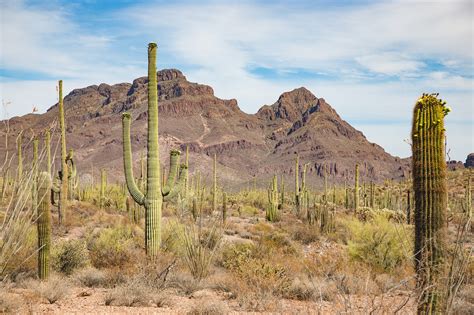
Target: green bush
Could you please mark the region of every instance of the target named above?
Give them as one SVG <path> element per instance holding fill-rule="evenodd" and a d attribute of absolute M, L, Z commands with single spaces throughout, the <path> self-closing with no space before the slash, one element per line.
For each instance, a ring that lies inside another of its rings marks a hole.
<path fill-rule="evenodd" d="M 90 254 L 92 265 L 97 268 L 107 268 L 119 266 L 124 266 L 132 260 L 134 256 L 134 249 L 139 246 L 139 241 L 137 236 L 131 226 L 119 226 L 117 227 L 104 229 L 95 237 L 90 240 L 88 246 Z"/>
<path fill-rule="evenodd" d="M 84 241 L 78 240 L 66 240 L 53 245 L 52 251 L 51 258 L 53 269 L 54 269 L 69 276 L 74 270 L 87 266 L 89 262 L 89 254 Z"/>
<path fill-rule="evenodd" d="M 369 221 L 363 222 L 353 219 L 346 223 L 351 233 L 351 237 L 348 243 L 349 254 L 351 258 L 365 263 L 374 268 L 385 271 L 391 271 L 402 263 L 410 260 L 410 255 L 412 252 L 410 232 L 404 225 L 390 222 L 388 217 L 382 214 L 376 214 Z"/>

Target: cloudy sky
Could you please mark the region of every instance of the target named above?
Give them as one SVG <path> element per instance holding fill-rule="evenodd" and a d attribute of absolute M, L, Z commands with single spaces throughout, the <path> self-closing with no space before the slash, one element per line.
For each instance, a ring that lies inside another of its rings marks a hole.
<path fill-rule="evenodd" d="M 411 148 L 404 140 L 409 138 L 412 105 L 422 92 L 438 92 L 454 110 L 447 118 L 448 145 L 452 159 L 463 160 L 469 152 L 474 152 L 474 81 L 473 74 L 474 0 L 333 1 L 329 0 L 287 1 L 223 1 L 61 0 L 1 0 L 0 71 L 0 98 L 8 104 L 6 113 L 2 107 L 2 118 L 26 114 L 35 106 L 41 113 L 57 101 L 56 92 L 57 79 L 63 79 L 66 91 L 94 84 L 128 82 L 146 74 L 146 45 L 153 40 L 159 44 L 158 68 L 179 68 L 191 81 L 212 85 L 217 97 L 237 99 L 242 110 L 254 114 L 262 104 L 272 104 L 282 92 L 304 86 L 331 104 L 342 117 L 392 154 L 407 157 Z"/>

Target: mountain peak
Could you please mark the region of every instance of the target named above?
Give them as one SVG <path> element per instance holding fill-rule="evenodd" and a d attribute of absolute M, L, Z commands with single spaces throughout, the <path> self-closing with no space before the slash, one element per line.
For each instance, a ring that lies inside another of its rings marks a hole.
<path fill-rule="evenodd" d="M 307 89 L 304 86 L 293 90 L 282 93 L 274 104 L 270 106 L 264 106 L 258 111 L 257 115 L 262 118 L 271 120 L 284 119 L 293 122 L 301 118 L 302 115 L 310 108 L 314 106 L 318 103 L 318 98 Z"/>

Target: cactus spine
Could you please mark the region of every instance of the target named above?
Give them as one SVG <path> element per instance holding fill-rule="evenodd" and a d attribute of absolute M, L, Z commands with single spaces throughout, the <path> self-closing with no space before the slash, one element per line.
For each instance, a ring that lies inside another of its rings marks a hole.
<path fill-rule="evenodd" d="M 59 224 L 62 224 L 66 219 L 68 192 L 68 177 L 69 179 L 67 163 L 66 138 L 66 129 L 64 113 L 64 109 L 62 88 L 63 84 L 62 80 L 59 80 L 59 119 L 61 134 L 61 169 L 60 173 L 59 202 L 58 206 L 59 220 Z"/>
<path fill-rule="evenodd" d="M 354 196 L 354 208 L 357 212 L 359 205 L 359 166 L 360 165 L 356 164 L 355 169 L 355 177 Z"/>
<path fill-rule="evenodd" d="M 161 183 L 159 153 L 158 132 L 158 99 L 157 84 L 156 57 L 157 45 L 151 42 L 148 46 L 148 126 L 147 153 L 147 179 L 146 192 L 142 192 L 136 183 L 133 175 L 132 154 L 130 131 L 131 123 L 131 113 L 124 113 L 122 117 L 123 133 L 123 144 L 124 168 L 127 186 L 131 196 L 138 204 L 145 207 L 145 246 L 147 254 L 152 260 L 156 258 L 160 247 L 161 239 L 161 217 L 163 198 L 169 195 L 173 188 L 175 179 L 180 152 L 175 150 L 170 151 L 170 169 L 167 184 L 162 186 Z M 181 180 L 185 176 L 179 176 Z M 182 171 L 180 175 L 185 175 Z"/>
<path fill-rule="evenodd" d="M 278 191 L 277 176 L 275 175 L 274 174 L 268 193 L 269 206 L 267 207 L 266 216 L 267 221 L 273 222 L 276 221 L 277 217 L 278 205 Z"/>
<path fill-rule="evenodd" d="M 447 184 L 444 140 L 445 138 L 444 117 L 449 111 L 444 102 L 437 98 L 437 94 L 425 94 L 416 102 L 413 113 L 413 119 L 411 136 L 412 140 L 412 165 L 415 207 L 415 265 L 418 277 L 417 282 L 422 291 L 417 308 L 418 314 L 436 314 L 445 312 L 446 300 L 440 283 L 445 269 L 444 258 L 446 251 L 444 242 L 446 234 Z"/>
<path fill-rule="evenodd" d="M 38 247 L 38 276 L 41 280 L 48 279 L 50 267 L 49 261 L 51 241 L 51 222 L 50 201 L 49 196 L 51 189 L 51 179 L 49 173 L 43 172 L 38 176 L 37 183 L 38 188 L 37 195 L 39 199 L 39 204 L 37 208 L 37 216 L 38 214 L 37 223 Z"/>

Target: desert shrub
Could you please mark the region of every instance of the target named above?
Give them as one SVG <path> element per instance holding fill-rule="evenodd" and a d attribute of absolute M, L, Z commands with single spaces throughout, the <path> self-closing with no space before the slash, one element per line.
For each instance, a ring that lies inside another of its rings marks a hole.
<path fill-rule="evenodd" d="M 216 224 L 209 229 L 205 234 L 193 227 L 185 229 L 181 236 L 184 251 L 183 255 L 183 259 L 190 272 L 195 279 L 204 279 L 209 273 L 211 264 L 214 258 L 216 252 L 216 248 L 222 237 L 222 232 L 218 229 Z"/>
<path fill-rule="evenodd" d="M 0 257 L 0 280 L 2 279 L 2 275 L 8 275 L 11 279 L 15 279 L 20 275 L 28 274 L 36 272 L 37 266 L 37 256 L 36 254 L 37 246 L 36 227 L 18 227 L 19 230 L 12 229 L 16 233 L 25 233 L 16 239 L 6 240 L 14 243 L 21 242 L 21 244 L 3 244 L 1 239 L 0 242 L 0 254 L 4 252 L 8 255 L 4 257 Z M 8 248 L 3 249 L 3 246 L 15 248 L 15 252 L 8 252 Z M 9 238 L 14 236 L 8 236 Z"/>
<path fill-rule="evenodd" d="M 134 250 L 137 245 L 138 248 L 138 240 L 136 240 L 136 236 L 131 226 L 118 226 L 118 227 L 103 229 L 98 236 L 90 240 L 88 246 L 92 265 L 97 268 L 101 268 L 123 266 L 131 262 L 134 256 Z"/>
<path fill-rule="evenodd" d="M 69 281 L 66 279 L 56 275 L 51 275 L 47 281 L 39 281 L 33 280 L 28 283 L 28 287 L 32 289 L 38 297 L 45 299 L 51 304 L 53 304 L 60 300 L 65 298 L 69 294 L 71 287 Z"/>
<path fill-rule="evenodd" d="M 177 291 L 186 296 L 188 296 L 195 292 L 203 288 L 201 281 L 197 280 L 192 276 L 186 273 L 177 273 L 170 275 L 168 282 L 167 287 L 176 289 Z"/>
<path fill-rule="evenodd" d="M 268 203 L 267 198 L 268 198 L 267 193 L 265 190 L 258 190 L 256 191 L 246 191 L 242 192 L 236 196 L 237 200 L 238 200 L 243 203 L 251 206 L 255 209 L 257 209 L 257 213 L 258 213 L 258 209 L 264 209 Z"/>
<path fill-rule="evenodd" d="M 245 216 L 254 216 L 258 215 L 259 211 L 259 209 L 251 205 L 243 205 L 241 208 L 241 213 Z"/>
<path fill-rule="evenodd" d="M 386 216 L 382 215 L 377 215 L 367 222 L 360 222 L 356 220 L 351 220 L 347 221 L 348 226 L 352 233 L 352 237 L 348 244 L 349 253 L 351 258 L 365 263 L 372 267 L 385 271 L 390 271 L 404 262 L 409 261 L 409 256 L 412 252 L 410 245 L 411 245 L 409 234 L 403 225 L 390 222 Z"/>
<path fill-rule="evenodd" d="M 290 284 L 283 292 L 283 297 L 290 299 L 298 300 L 303 301 L 310 301 L 315 299 L 317 294 L 316 289 L 312 283 L 307 278 L 297 277 L 292 280 Z"/>
<path fill-rule="evenodd" d="M 17 313 L 17 312 L 20 307 L 21 303 L 21 299 L 18 297 L 8 292 L 9 291 L 5 288 L 0 287 L 0 314 L 10 314 Z"/>
<path fill-rule="evenodd" d="M 294 227 L 290 230 L 290 234 L 293 240 L 298 241 L 305 245 L 318 241 L 320 237 L 319 229 L 314 226 L 311 226 L 305 225 L 303 226 L 296 226 Z"/>
<path fill-rule="evenodd" d="M 227 314 L 228 310 L 225 304 L 221 301 L 216 300 L 210 301 L 206 300 L 195 304 L 189 312 L 187 312 L 187 315 L 216 315 Z"/>
<path fill-rule="evenodd" d="M 298 250 L 296 246 L 289 238 L 286 234 L 278 232 L 272 232 L 274 233 L 262 235 L 259 240 L 257 244 L 258 249 L 256 251 L 260 257 L 270 257 L 276 253 L 280 253 L 286 255 L 292 255 L 297 254 Z"/>
<path fill-rule="evenodd" d="M 66 240 L 53 245 L 52 251 L 51 258 L 53 269 L 58 271 L 67 275 L 71 274 L 75 270 L 87 266 L 89 262 L 89 254 L 87 250 L 85 242 L 78 240 Z"/>
<path fill-rule="evenodd" d="M 150 306 L 153 300 L 150 288 L 147 287 L 140 283 L 131 281 L 116 287 L 107 293 L 105 300 L 105 305 L 110 306 L 125 306 L 129 307 Z"/>
<path fill-rule="evenodd" d="M 162 235 L 162 242 L 161 246 L 163 251 L 171 253 L 179 254 L 183 247 L 181 235 L 184 233 L 185 226 L 177 220 L 169 219 L 164 225 Z"/>
<path fill-rule="evenodd" d="M 288 275 L 285 267 L 273 263 L 263 258 L 257 257 L 258 249 L 252 244 L 243 243 L 233 245 L 223 250 L 222 259 L 222 265 L 226 268 L 230 270 L 241 279 L 245 281 L 249 286 L 259 290 L 267 291 L 273 294 L 280 294 L 290 285 L 291 281 Z"/>
<path fill-rule="evenodd" d="M 86 268 L 79 271 L 75 274 L 75 279 L 81 284 L 87 287 L 102 287 L 106 285 L 107 281 L 107 275 L 103 271 L 93 268 Z"/>

